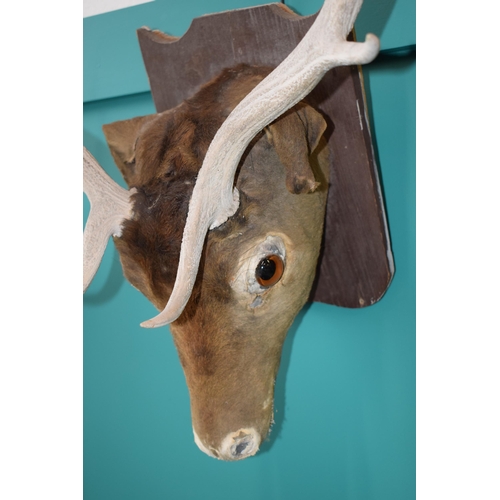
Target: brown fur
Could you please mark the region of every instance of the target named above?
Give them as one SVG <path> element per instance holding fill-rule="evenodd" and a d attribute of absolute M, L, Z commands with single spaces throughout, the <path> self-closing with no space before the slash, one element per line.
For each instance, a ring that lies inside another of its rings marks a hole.
<path fill-rule="evenodd" d="M 327 184 L 326 148 L 318 146 L 326 125 L 321 116 L 307 105 L 300 103 L 258 135 L 249 146 L 242 160 L 236 181 L 240 194 L 240 207 L 236 214 L 220 227 L 209 232 L 193 293 L 183 313 L 171 328 L 190 391 L 194 428 L 205 446 L 217 456 L 219 443 L 228 433 L 246 427 L 254 427 L 264 439 L 271 423 L 273 387 L 285 335 L 295 316 L 306 300 L 312 283 L 320 243 Z M 134 216 L 124 223 L 122 236 L 115 239 L 126 278 L 159 309 L 163 309 L 169 298 L 176 275 L 182 235 L 194 182 L 210 142 L 223 121 L 242 98 L 268 73 L 270 69 L 241 66 L 225 72 L 175 109 L 159 114 L 107 125 L 104 130 L 113 155 L 129 186 L 138 189 L 133 198 Z M 279 235 L 287 244 L 287 260 L 285 273 L 279 283 L 262 294 L 262 306 L 249 306 L 249 297 L 233 285 L 240 266 L 266 235 Z"/>

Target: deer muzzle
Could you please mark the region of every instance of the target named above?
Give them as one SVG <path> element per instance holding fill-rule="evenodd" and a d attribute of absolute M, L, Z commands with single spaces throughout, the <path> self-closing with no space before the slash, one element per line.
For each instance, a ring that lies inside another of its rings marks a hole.
<path fill-rule="evenodd" d="M 195 442 L 201 451 L 212 457 L 227 461 L 235 461 L 250 457 L 258 452 L 261 441 L 261 437 L 258 431 L 253 428 L 242 428 L 237 431 L 229 433 L 222 441 L 217 449 L 210 449 L 205 446 L 194 430 Z"/>

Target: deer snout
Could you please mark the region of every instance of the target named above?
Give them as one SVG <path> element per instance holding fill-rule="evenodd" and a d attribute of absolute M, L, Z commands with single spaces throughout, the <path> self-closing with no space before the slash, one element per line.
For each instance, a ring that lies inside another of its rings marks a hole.
<path fill-rule="evenodd" d="M 202 442 L 194 430 L 195 442 L 201 451 L 212 457 L 228 461 L 235 461 L 250 457 L 257 453 L 261 442 L 261 435 L 253 428 L 242 428 L 235 432 L 229 433 L 222 441 L 218 449 L 208 449 Z"/>
<path fill-rule="evenodd" d="M 235 432 L 228 434 L 223 440 L 219 452 L 220 457 L 224 460 L 240 460 L 252 456 L 258 451 L 261 440 L 260 434 L 255 429 L 251 428 L 252 429 L 241 429 Z"/>

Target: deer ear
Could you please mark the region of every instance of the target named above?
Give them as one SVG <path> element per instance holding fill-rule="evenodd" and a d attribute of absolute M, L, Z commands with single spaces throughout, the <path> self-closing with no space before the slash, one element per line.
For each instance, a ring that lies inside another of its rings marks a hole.
<path fill-rule="evenodd" d="M 319 142 L 327 127 L 327 123 L 321 114 L 310 106 L 302 103 L 296 106 L 296 113 L 306 129 L 309 154 L 312 154 L 318 146 Z"/>
<path fill-rule="evenodd" d="M 119 121 L 103 125 L 103 131 L 114 160 L 122 174 L 129 187 L 134 186 L 138 175 L 136 170 L 135 157 L 135 152 L 137 140 L 142 131 L 147 124 L 158 116 L 157 114 L 147 115 L 148 116 L 137 117 L 127 120 Z"/>
<path fill-rule="evenodd" d="M 265 129 L 268 141 L 273 145 L 280 159 L 286 170 L 286 186 L 291 193 L 298 194 L 312 192 L 320 185 L 316 181 L 309 162 L 309 156 L 317 147 L 327 125 L 322 115 L 311 107 L 303 103 L 299 103 Z"/>

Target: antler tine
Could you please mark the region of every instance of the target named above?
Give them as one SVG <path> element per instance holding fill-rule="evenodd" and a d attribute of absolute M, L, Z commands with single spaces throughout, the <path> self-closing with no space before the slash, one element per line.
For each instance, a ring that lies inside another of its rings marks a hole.
<path fill-rule="evenodd" d="M 90 212 L 85 227 L 83 238 L 83 255 L 84 261 L 83 292 L 85 292 L 92 280 L 99 266 L 110 236 L 121 236 L 121 225 L 124 219 L 131 216 L 130 191 L 123 189 L 108 176 L 84 146 L 83 153 L 84 174 L 83 179 L 83 188 L 89 199 L 91 206 Z"/>
<path fill-rule="evenodd" d="M 248 144 L 258 132 L 310 93 L 328 70 L 334 67 L 371 62 L 379 52 L 379 41 L 376 36 L 368 34 L 364 43 L 345 41 L 352 28 L 356 17 L 362 4 L 362 0 L 325 0 L 324 6 L 307 34 L 287 58 L 243 99 L 224 122 L 210 145 L 193 191 L 183 237 L 177 276 L 171 296 L 164 310 L 154 318 L 140 325 L 146 327 L 157 327 L 170 323 L 179 317 L 189 299 L 197 274 L 206 233 L 224 222 L 237 211 L 240 196 L 233 186 L 235 173 L 239 162 Z"/>

